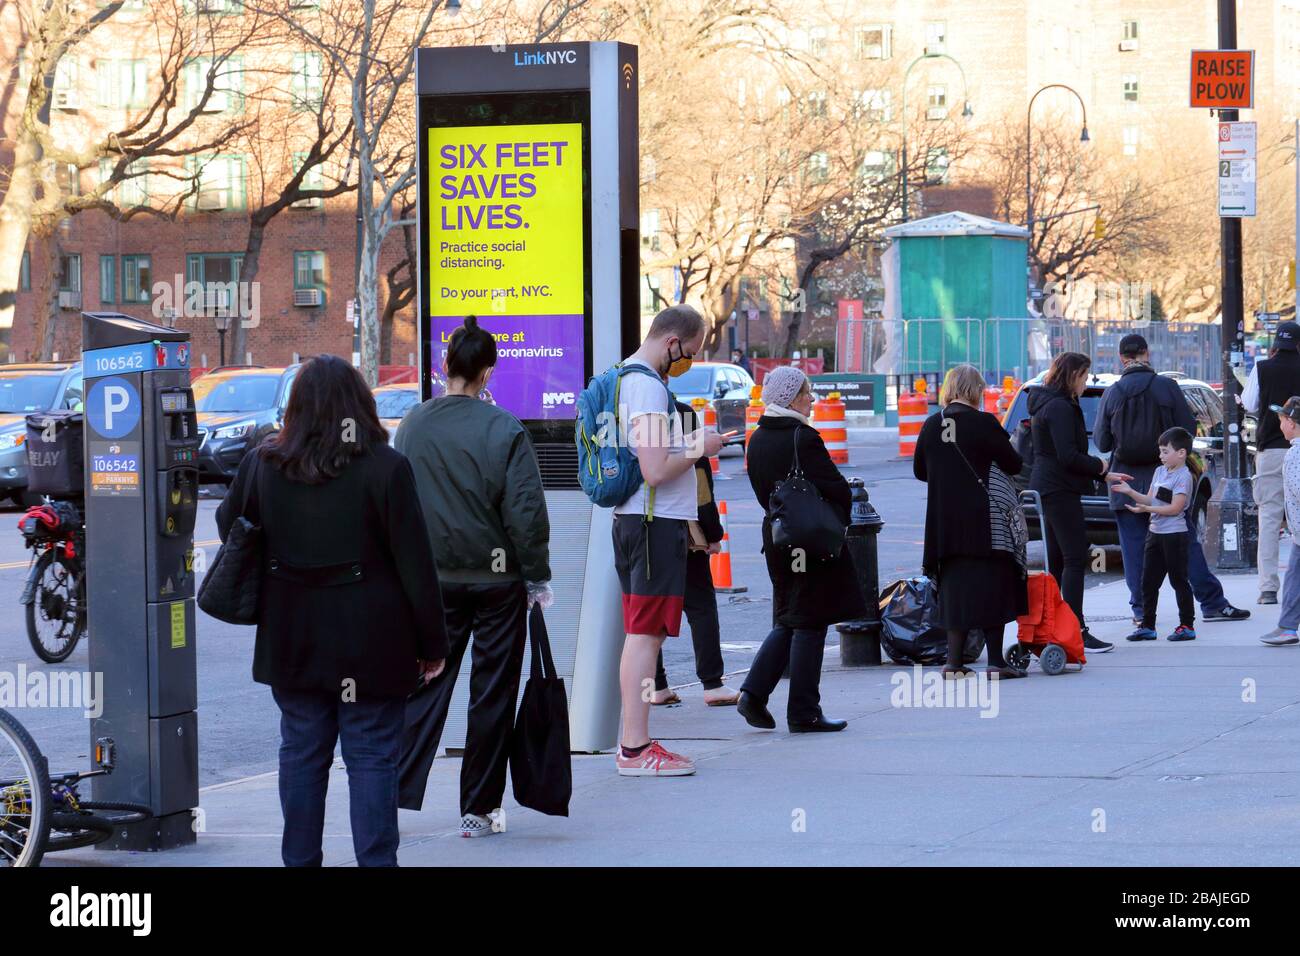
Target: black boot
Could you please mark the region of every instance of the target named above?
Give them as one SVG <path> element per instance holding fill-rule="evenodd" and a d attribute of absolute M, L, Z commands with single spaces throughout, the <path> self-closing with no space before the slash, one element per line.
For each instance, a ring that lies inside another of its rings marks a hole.
<path fill-rule="evenodd" d="M 738 713 L 752 726 L 761 729 L 775 729 L 776 723 L 773 717 L 765 706 L 757 701 L 752 694 L 747 691 L 742 690 L 736 705 Z"/>

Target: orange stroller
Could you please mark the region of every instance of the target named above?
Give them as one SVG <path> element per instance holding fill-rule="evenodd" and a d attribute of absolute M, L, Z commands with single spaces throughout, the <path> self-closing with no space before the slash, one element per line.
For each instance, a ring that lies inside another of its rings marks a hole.
<path fill-rule="evenodd" d="M 1028 667 L 1032 654 L 1038 656 L 1042 671 L 1049 675 L 1061 674 L 1068 663 L 1083 665 L 1086 661 L 1080 624 L 1072 609 L 1063 601 L 1055 580 L 1048 571 L 1030 573 L 1028 579 L 1028 613 L 1018 618 L 1017 644 L 1006 652 L 1007 661 L 1012 666 L 1023 670 Z M 1025 491 L 1020 494 L 1022 504 L 1032 503 L 1037 512 L 1046 554 L 1048 532 L 1043 516 L 1040 495 L 1035 491 Z"/>

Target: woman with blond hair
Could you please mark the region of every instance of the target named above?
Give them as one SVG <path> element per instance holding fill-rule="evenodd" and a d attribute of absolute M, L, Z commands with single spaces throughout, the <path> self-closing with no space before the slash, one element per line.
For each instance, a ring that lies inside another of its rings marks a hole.
<path fill-rule="evenodd" d="M 1003 627 L 1028 610 L 1024 524 L 1009 477 L 1020 472 L 1022 461 L 996 417 L 979 409 L 986 380 L 976 367 L 963 364 L 948 370 L 939 395 L 941 412 L 926 419 L 918 438 L 914 458 L 914 476 L 928 484 L 923 569 L 937 584 L 940 624 L 947 632 L 948 654 L 944 678 L 968 675 L 963 656 L 967 633 L 975 628 L 984 631 L 990 673 L 1000 679 L 1024 677 L 1026 672 L 1008 666 L 1003 656 Z"/>

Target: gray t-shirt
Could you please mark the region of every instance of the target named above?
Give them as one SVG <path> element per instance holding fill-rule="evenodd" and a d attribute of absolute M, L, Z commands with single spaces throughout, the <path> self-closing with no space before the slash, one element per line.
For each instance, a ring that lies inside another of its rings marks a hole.
<path fill-rule="evenodd" d="M 1190 470 L 1184 465 L 1171 473 L 1162 465 L 1157 467 L 1153 476 L 1149 493 L 1153 498 L 1153 504 L 1166 504 L 1170 503 L 1156 498 L 1159 488 L 1168 488 L 1173 498 L 1180 494 L 1186 496 L 1182 511 L 1174 515 L 1151 515 L 1149 529 L 1152 533 L 1161 534 L 1184 532 L 1188 530 L 1185 517 L 1186 506 L 1190 503 L 1193 487 L 1193 481 Z"/>

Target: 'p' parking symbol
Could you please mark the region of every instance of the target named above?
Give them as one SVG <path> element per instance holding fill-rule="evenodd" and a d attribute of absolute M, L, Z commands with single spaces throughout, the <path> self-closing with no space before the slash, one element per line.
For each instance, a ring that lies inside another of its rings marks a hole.
<path fill-rule="evenodd" d="M 105 438 L 122 438 L 132 433 L 139 422 L 141 410 L 139 394 L 134 385 L 126 379 L 118 377 L 109 377 L 96 381 L 91 387 L 85 407 L 87 418 L 94 432 Z"/>

